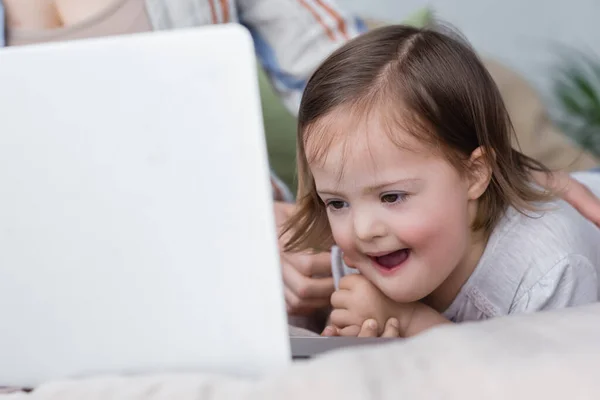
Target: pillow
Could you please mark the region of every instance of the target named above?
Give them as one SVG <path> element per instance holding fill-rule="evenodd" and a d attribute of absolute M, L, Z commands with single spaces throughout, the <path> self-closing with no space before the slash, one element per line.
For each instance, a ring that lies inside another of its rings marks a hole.
<path fill-rule="evenodd" d="M 295 175 L 297 170 L 295 161 L 296 119 L 287 110 L 280 101 L 270 84 L 265 72 L 259 67 L 259 83 L 268 153 L 271 167 L 275 172 L 288 186 L 295 194 L 296 188 Z M 433 14 L 430 8 L 418 9 L 403 22 L 406 24 L 421 27 L 430 23 L 433 19 Z M 381 24 L 381 22 L 365 21 L 369 28 Z"/>

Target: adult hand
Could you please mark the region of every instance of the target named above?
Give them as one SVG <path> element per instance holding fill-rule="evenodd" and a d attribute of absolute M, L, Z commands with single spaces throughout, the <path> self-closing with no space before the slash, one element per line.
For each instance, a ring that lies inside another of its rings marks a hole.
<path fill-rule="evenodd" d="M 600 199 L 596 196 L 583 184 L 570 176 L 568 173 L 560 171 L 548 175 L 542 172 L 534 171 L 533 176 L 537 183 L 541 186 L 555 193 L 576 209 L 586 218 L 596 225 L 600 227 Z"/>
<path fill-rule="evenodd" d="M 331 256 L 329 252 L 316 254 L 307 251 L 294 253 L 282 251 L 289 237 L 289 233 L 279 238 L 279 244 L 286 303 L 288 315 L 309 315 L 330 305 L 330 296 L 334 291 L 334 284 L 331 275 Z M 275 217 L 279 232 L 283 225 L 295 210 L 295 204 L 275 202 Z"/>

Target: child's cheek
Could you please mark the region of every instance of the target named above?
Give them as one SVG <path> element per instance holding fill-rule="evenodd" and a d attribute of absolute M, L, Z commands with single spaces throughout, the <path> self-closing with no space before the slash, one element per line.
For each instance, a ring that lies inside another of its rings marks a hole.
<path fill-rule="evenodd" d="M 352 245 L 353 241 L 352 239 L 351 232 L 337 226 L 331 225 L 332 233 L 335 244 L 343 250 L 348 251 Z"/>
<path fill-rule="evenodd" d="M 465 241 L 469 234 L 469 228 L 466 210 L 459 207 L 449 209 L 443 209 L 439 208 L 435 209 L 423 210 L 423 212 L 415 213 L 403 220 L 402 231 L 397 233 L 402 239 L 403 243 L 422 256 L 433 259 L 448 259 L 448 261 L 456 259 L 463 250 Z"/>
<path fill-rule="evenodd" d="M 346 264 L 350 266 L 349 262 L 350 262 L 356 258 L 356 254 L 354 246 L 354 241 L 352 235 L 352 231 L 339 224 L 331 224 L 332 233 L 334 240 L 335 244 L 341 249 L 344 254 L 345 260 Z"/>

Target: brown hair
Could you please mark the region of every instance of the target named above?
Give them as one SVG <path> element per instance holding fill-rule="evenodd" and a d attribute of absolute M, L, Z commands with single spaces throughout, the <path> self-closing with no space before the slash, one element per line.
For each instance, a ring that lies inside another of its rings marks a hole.
<path fill-rule="evenodd" d="M 376 109 L 380 112 L 384 108 L 393 119 L 392 124 L 405 123 L 402 127 L 440 152 L 462 173 L 467 173 L 466 162 L 473 151 L 481 147 L 492 174 L 491 182 L 478 202 L 478 210 L 471 229 L 491 231 L 509 204 L 524 213 L 534 209 L 532 202 L 549 200 L 549 194 L 535 188 L 531 183 L 530 170 L 549 172 L 543 165 L 512 148 L 513 127 L 498 89 L 492 78 L 475 53 L 464 40 L 433 30 L 397 25 L 376 29 L 349 42 L 326 59 L 309 80 L 301 102 L 298 121 L 297 149 L 298 167 L 298 211 L 287 223 L 286 230 L 292 233 L 286 247 L 288 251 L 311 249 L 327 249 L 333 242 L 325 206 L 317 194 L 314 179 L 310 171 L 306 151 L 307 140 L 318 140 L 320 145 L 316 157 L 322 157 L 334 139 L 329 129 L 326 117 L 343 108 L 364 115 Z M 394 141 L 392 128 L 389 136 Z"/>

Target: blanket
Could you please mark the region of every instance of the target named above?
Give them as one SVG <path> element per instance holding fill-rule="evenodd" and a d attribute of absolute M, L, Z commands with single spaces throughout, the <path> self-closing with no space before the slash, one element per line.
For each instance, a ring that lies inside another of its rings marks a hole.
<path fill-rule="evenodd" d="M 517 399 L 600 399 L 600 381 L 598 373 L 600 358 L 600 303 L 577 308 L 501 318 L 481 322 L 442 326 L 411 339 L 380 345 L 338 350 L 309 361 L 295 363 L 277 374 L 257 380 L 207 374 L 174 374 L 131 376 L 101 376 L 88 379 L 46 383 L 31 393 L 0 394 L 0 400 L 97 400 L 120 399 L 143 400 L 219 400 L 223 399 L 256 400 L 283 399 L 313 400 L 416 399 L 474 400 Z"/>

